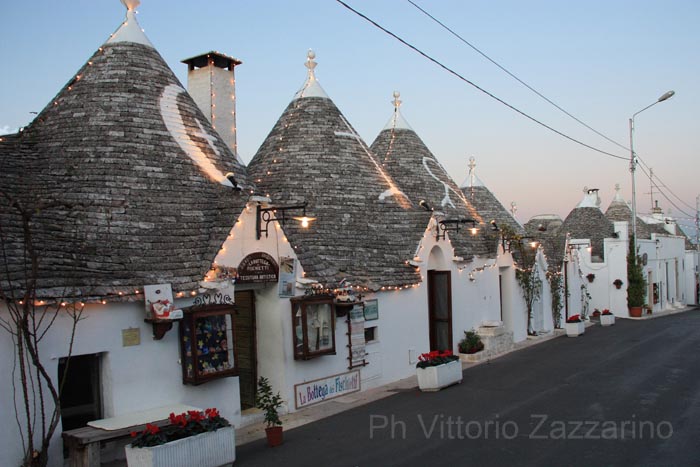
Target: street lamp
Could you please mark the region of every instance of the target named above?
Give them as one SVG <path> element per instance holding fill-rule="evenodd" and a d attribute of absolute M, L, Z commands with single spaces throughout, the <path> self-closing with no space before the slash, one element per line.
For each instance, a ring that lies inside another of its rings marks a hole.
<path fill-rule="evenodd" d="M 635 174 L 637 161 L 633 146 L 634 119 L 637 115 L 653 106 L 670 98 L 676 93 L 672 90 L 665 93 L 654 102 L 637 112 L 633 114 L 629 120 L 630 140 L 630 169 L 632 181 L 632 224 L 633 234 L 634 254 L 637 255 L 637 227 L 636 195 Z"/>

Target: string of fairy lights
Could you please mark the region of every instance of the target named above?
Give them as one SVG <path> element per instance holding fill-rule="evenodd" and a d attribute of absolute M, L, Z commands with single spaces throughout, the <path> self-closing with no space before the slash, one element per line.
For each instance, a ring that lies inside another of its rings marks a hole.
<path fill-rule="evenodd" d="M 143 296 L 143 291 L 138 288 L 128 291 L 119 291 L 105 296 L 72 301 L 64 299 L 46 299 L 34 300 L 34 304 L 40 306 L 53 304 L 62 307 L 77 305 L 83 307 L 88 304 L 98 304 L 105 305 L 109 302 L 139 299 Z M 293 127 L 301 104 L 300 98 L 297 98 L 282 131 L 277 139 L 278 144 L 276 149 L 277 155 L 272 160 L 272 165 L 256 182 L 270 187 L 270 183 L 262 183 L 275 175 L 279 177 L 278 169 L 281 165 L 288 149 L 285 144 L 285 131 Z M 358 292 L 399 291 L 419 287 L 420 283 L 376 286 L 372 287 L 365 285 L 350 285 L 335 288 L 327 287 L 322 290 L 336 294 L 344 290 L 352 289 Z M 213 84 L 213 70 L 210 70 L 209 77 L 210 78 L 212 127 L 216 130 L 216 95 Z M 93 66 L 92 58 L 74 77 L 64 89 L 68 92 L 74 91 L 74 84 L 82 79 L 85 68 Z M 393 122 L 389 145 L 382 166 L 387 163 L 392 152 L 395 139 L 395 130 L 396 121 Z M 496 263 L 471 269 L 469 273 L 469 281 L 476 281 L 475 274 L 497 267 Z M 479 216 L 461 191 L 451 189 L 460 199 L 472 215 Z M 174 294 L 175 298 L 195 297 L 200 293 L 196 290 L 189 291 L 179 291 Z M 231 112 L 233 120 L 232 129 L 235 137 L 237 130 L 235 123 L 235 91 L 231 96 L 234 106 Z M 58 96 L 52 103 L 53 108 L 59 107 L 61 99 L 65 99 L 63 92 L 59 92 Z M 301 98 L 307 88 L 313 83 L 308 79 L 297 95 Z M 307 66 L 313 79 L 313 68 L 309 65 L 314 57 L 310 56 L 307 60 Z M 424 246 L 422 240 L 414 257 L 419 258 L 419 251 L 423 250 Z M 38 118 L 41 123 L 46 119 L 43 111 Z M 96 54 L 104 55 L 104 48 L 100 46 Z M 230 82 L 231 86 L 235 87 L 235 79 L 232 75 Z M 220 249 L 220 253 L 225 253 L 226 247 L 225 243 Z M 207 273 L 204 280 L 209 281 L 213 278 Z M 237 154 L 236 141 L 234 136 L 234 154 Z M 457 269 L 461 273 L 468 267 L 462 266 Z M 288 244 L 287 236 L 282 234 L 282 240 Z M 421 266 L 412 265 L 418 272 Z M 378 166 L 382 174 L 386 177 L 382 167 Z M 233 231 L 227 239 L 234 239 Z M 296 253 L 297 245 L 290 245 Z M 19 305 L 24 304 L 24 300 L 18 300 Z M 239 217 L 237 224 L 244 222 Z M 409 261 L 405 261 L 407 265 L 411 265 Z M 247 205 L 246 210 L 252 209 Z M 281 227 L 276 224 L 277 230 Z M 397 92 L 394 97 L 398 99 Z M 422 282 L 425 277 L 421 276 Z"/>

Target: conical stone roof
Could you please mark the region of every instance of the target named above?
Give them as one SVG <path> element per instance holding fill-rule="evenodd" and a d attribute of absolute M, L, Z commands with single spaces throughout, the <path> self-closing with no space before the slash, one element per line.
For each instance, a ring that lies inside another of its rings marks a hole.
<path fill-rule="evenodd" d="M 468 176 L 460 186 L 460 188 L 467 200 L 474 206 L 486 221 L 495 220 L 498 226 L 509 226 L 516 234 L 525 235 L 525 230 L 520 224 L 476 175 L 475 170 L 476 166 L 474 158 L 472 156 L 470 160 Z"/>
<path fill-rule="evenodd" d="M 612 222 L 619 222 L 623 221 L 628 222 L 630 235 L 632 234 L 632 211 L 630 207 L 622 197 L 619 192 L 619 184 L 616 187 L 616 194 L 605 212 L 605 216 Z M 637 237 L 641 239 L 650 239 L 652 234 L 668 235 L 668 232 L 664 229 L 662 224 L 650 224 L 644 221 L 641 217 L 637 216 Z"/>
<path fill-rule="evenodd" d="M 386 170 L 396 181 L 401 190 L 408 194 L 413 200 L 424 200 L 436 211 L 444 213 L 444 219 L 474 219 L 478 224 L 478 234 L 472 235 L 469 230 L 470 224 L 466 224 L 459 232 L 449 232 L 449 237 L 456 255 L 470 261 L 475 256 L 492 257 L 496 254 L 497 241 L 495 235 L 490 232 L 489 220 L 470 203 L 436 158 L 413 129 L 409 126 L 401 115 L 399 109 L 398 93 L 394 93 L 395 111 L 388 124 L 379 134 L 372 144 L 371 149 Z"/>
<path fill-rule="evenodd" d="M 194 289 L 204 276 L 246 201 L 224 176 L 231 171 L 240 185 L 248 184 L 246 172 L 197 107 L 157 51 L 145 40 L 131 8 L 121 28 L 94 54 L 28 127 L 11 141 L 0 142 L 0 175 L 11 196 L 27 207 L 44 206 L 33 218 L 34 244 L 40 258 L 38 289 L 44 297 L 80 296 L 84 297 L 129 296 L 145 284 L 171 283 L 177 291 Z M 18 288 L 23 281 L 22 240 L 15 210 L 3 202 L 1 220 L 11 234 L 10 279 Z"/>
<path fill-rule="evenodd" d="M 557 214 L 540 214 L 532 217 L 524 226 L 526 235 L 533 238 L 541 244 L 547 258 L 548 268 L 552 271 L 559 271 L 563 260 L 566 235 L 560 236 L 560 229 L 563 223 L 562 219 Z"/>
<path fill-rule="evenodd" d="M 345 278 L 354 286 L 367 286 L 374 290 L 384 287 L 413 285 L 421 281 L 420 273 L 406 262 L 412 258 L 430 219 L 430 213 L 419 208 L 400 191 L 394 181 L 382 168 L 366 145 L 336 106 L 320 87 L 313 73 L 314 63 L 311 54 L 307 63 L 310 73 L 304 86 L 287 107 L 253 158 L 248 167 L 251 178 L 258 186 L 258 193 L 270 196 L 273 204 L 308 203 L 307 214 L 317 218 L 306 230 L 293 221 L 287 222 L 283 229 L 309 279 L 313 279 L 333 287 Z"/>
<path fill-rule="evenodd" d="M 588 190 L 588 193 L 584 196 L 584 200 L 574 209 L 568 215 L 561 226 L 558 231 L 559 243 L 564 246 L 567 232 L 572 239 L 590 239 L 592 248 L 591 253 L 591 257 L 600 261 L 604 260 L 604 238 L 613 238 L 614 230 L 612 222 L 605 216 L 597 205 L 597 190 Z"/>

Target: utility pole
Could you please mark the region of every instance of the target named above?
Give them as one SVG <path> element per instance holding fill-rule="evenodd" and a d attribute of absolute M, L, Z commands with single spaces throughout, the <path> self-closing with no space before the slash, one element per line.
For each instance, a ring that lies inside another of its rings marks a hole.
<path fill-rule="evenodd" d="M 649 170 L 650 191 L 649 193 L 650 195 L 650 209 L 653 214 L 654 210 L 654 194 L 653 173 L 653 168 L 650 167 Z"/>
<path fill-rule="evenodd" d="M 696 236 L 696 246 L 695 269 L 695 283 L 696 281 L 695 302 L 696 304 L 700 304 L 700 266 L 698 263 L 700 260 L 700 194 L 696 198 L 696 214 L 695 218 Z"/>
<path fill-rule="evenodd" d="M 637 220 L 636 197 L 635 172 L 637 163 L 637 159 L 634 150 L 633 140 L 634 130 L 634 120 L 637 115 L 653 106 L 670 98 L 676 93 L 672 90 L 667 92 L 660 97 L 656 101 L 637 112 L 633 114 L 629 121 L 630 145 L 630 168 L 632 183 L 632 222 L 634 253 L 636 256 L 637 252 Z"/>

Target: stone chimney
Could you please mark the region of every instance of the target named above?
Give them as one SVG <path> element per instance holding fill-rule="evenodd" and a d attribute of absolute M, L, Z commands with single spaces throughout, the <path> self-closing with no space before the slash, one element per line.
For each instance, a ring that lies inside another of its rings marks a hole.
<path fill-rule="evenodd" d="M 181 61 L 188 65 L 188 91 L 198 106 L 234 154 L 238 158 L 236 131 L 235 80 L 234 68 L 243 62 L 234 58 L 214 51 L 212 51 Z"/>

